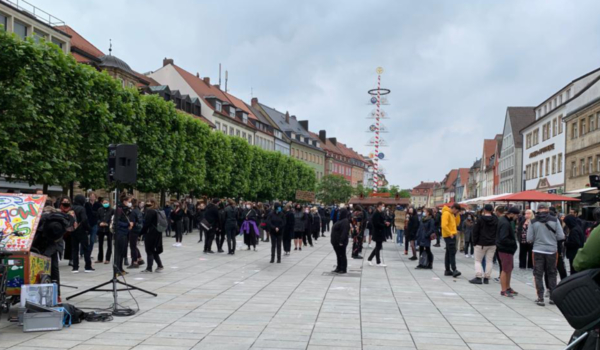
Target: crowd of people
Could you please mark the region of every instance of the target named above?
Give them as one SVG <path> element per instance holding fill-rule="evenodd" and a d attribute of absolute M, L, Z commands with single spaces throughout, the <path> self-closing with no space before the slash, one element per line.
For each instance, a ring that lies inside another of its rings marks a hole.
<path fill-rule="evenodd" d="M 170 200 L 162 208 L 154 198 L 141 201 L 127 194 L 122 195 L 114 208 L 107 198 L 97 198 L 94 192 L 87 197 L 76 195 L 72 203 L 68 196 L 46 202 L 34 245 L 37 250 L 51 258 L 51 279 L 60 284 L 58 261 L 62 258 L 69 261 L 73 273 L 79 273 L 81 257 L 84 262 L 84 273 L 95 272 L 91 254 L 94 246 L 98 244 L 95 264 L 113 264 L 115 274 L 124 275 L 134 269 L 141 269 L 141 273 L 155 273 L 165 269 L 160 256 L 163 251 L 163 239 L 172 238 L 174 248 L 182 247 L 184 238 L 196 231 L 205 254 L 224 253 L 225 241 L 229 255 L 235 255 L 237 248 L 236 236 L 241 235 L 247 251 L 256 251 L 259 244 L 265 242 L 271 245 L 270 263 L 281 263 L 282 256 L 313 246 L 328 233 L 337 258 L 335 274 L 347 273 L 347 247 L 351 244 L 350 254 L 352 259 L 363 259 L 362 253 L 365 246 L 372 249 L 367 259 L 367 264 L 386 267 L 381 257 L 384 242 L 396 235 L 396 243 L 404 247 L 404 255 L 411 254 L 410 261 L 418 260 L 416 269 L 432 269 L 434 258 L 432 247 L 440 247 L 441 240 L 445 243 L 444 260 L 445 276 L 461 276 L 456 264 L 456 254 L 461 253 L 474 260 L 475 275 L 469 282 L 475 284 L 489 284 L 496 263 L 499 270 L 500 295 L 511 298 L 519 294 L 511 286 L 514 256 L 519 251 L 518 264 L 520 269 L 532 269 L 538 297 L 536 303 L 543 306 L 547 297 L 552 305 L 550 294 L 559 280 L 595 262 L 599 254 L 583 248 L 588 236 L 595 232 L 600 220 L 600 209 L 595 210 L 596 223 L 585 222 L 573 210 L 566 216 L 543 204 L 537 205 L 537 212 L 510 207 L 486 205 L 477 212 L 469 211 L 457 204 L 442 209 L 386 206 L 382 203 L 364 208 L 359 205 L 324 206 L 295 203 L 258 203 L 218 199 L 193 201 L 190 197 L 180 200 Z M 570 269 L 567 273 L 565 256 Z M 139 252 L 142 245 L 145 254 Z"/>

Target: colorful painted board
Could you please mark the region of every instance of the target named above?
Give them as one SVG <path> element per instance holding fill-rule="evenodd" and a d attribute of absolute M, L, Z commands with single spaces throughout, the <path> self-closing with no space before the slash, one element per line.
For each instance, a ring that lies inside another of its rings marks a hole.
<path fill-rule="evenodd" d="M 7 295 L 20 295 L 21 291 L 21 286 L 25 284 L 39 284 L 43 282 L 43 276 L 46 275 L 50 276 L 50 270 L 51 258 L 33 253 L 17 253 L 3 259 L 3 262 L 8 269 Z"/>
<path fill-rule="evenodd" d="M 16 194 L 0 194 L 0 235 L 2 238 L 0 241 L 0 253 L 21 252 L 27 252 L 30 250 L 46 199 L 46 195 Z"/>

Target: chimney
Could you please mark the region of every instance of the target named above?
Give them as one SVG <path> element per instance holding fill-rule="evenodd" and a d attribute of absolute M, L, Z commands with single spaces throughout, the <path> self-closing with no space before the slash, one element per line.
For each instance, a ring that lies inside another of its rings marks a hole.
<path fill-rule="evenodd" d="M 258 98 L 254 97 L 251 100 L 251 106 L 253 107 L 257 107 L 258 105 Z"/>
<path fill-rule="evenodd" d="M 319 133 L 319 139 L 323 142 L 321 143 L 326 143 L 327 140 L 326 135 L 326 131 L 324 130 L 320 130 Z"/>
<path fill-rule="evenodd" d="M 294 118 L 292 119 L 296 120 L 296 116 L 294 115 L 292 115 L 291 118 Z"/>
<path fill-rule="evenodd" d="M 285 122 L 289 124 L 290 120 L 290 117 L 289 112 L 286 111 L 285 118 Z"/>
<path fill-rule="evenodd" d="M 304 129 L 308 131 L 308 125 L 309 121 L 307 120 L 302 120 L 304 121 L 299 121 L 299 123 Z"/>
<path fill-rule="evenodd" d="M 210 85 L 210 78 L 208 77 L 204 77 L 203 80 L 207 85 Z"/>
<path fill-rule="evenodd" d="M 220 90 L 220 84 L 214 84 L 213 86 Z"/>
<path fill-rule="evenodd" d="M 163 67 L 169 65 L 169 64 L 173 65 L 174 64 L 174 60 L 169 58 L 166 58 L 166 56 L 163 60 Z"/>
<path fill-rule="evenodd" d="M 333 145 L 337 145 L 337 139 L 335 138 L 329 138 L 329 140 Z"/>
<path fill-rule="evenodd" d="M 198 78 L 200 77 L 198 71 L 196 74 L 197 79 Z"/>

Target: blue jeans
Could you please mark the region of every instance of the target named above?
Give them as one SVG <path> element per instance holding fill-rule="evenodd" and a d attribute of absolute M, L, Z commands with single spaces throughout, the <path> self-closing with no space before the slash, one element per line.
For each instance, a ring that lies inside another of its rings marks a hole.
<path fill-rule="evenodd" d="M 403 242 L 403 238 L 404 230 L 396 230 L 397 237 L 396 242 L 398 244 L 402 244 Z"/>

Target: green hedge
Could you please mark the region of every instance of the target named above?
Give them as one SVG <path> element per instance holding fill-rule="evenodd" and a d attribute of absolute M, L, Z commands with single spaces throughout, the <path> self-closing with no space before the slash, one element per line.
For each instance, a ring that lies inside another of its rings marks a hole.
<path fill-rule="evenodd" d="M 83 188 L 109 188 L 106 182 L 107 164 L 107 146 L 112 143 L 136 143 L 138 147 L 138 181 L 136 188 L 144 192 L 194 193 L 198 195 L 240 197 L 258 200 L 282 199 L 289 200 L 294 198 L 296 190 L 314 190 L 316 181 L 313 169 L 293 158 L 251 146 L 243 139 L 211 131 L 209 127 L 198 119 L 176 110 L 172 102 L 168 102 L 155 95 L 142 95 L 136 89 L 124 88 L 112 77 L 89 66 L 77 62 L 51 43 L 37 44 L 30 39 L 22 40 L 10 33 L 0 32 L 0 170 L 1 174 L 11 180 L 21 180 L 32 184 L 59 185 L 66 186 L 75 180 Z"/>

